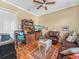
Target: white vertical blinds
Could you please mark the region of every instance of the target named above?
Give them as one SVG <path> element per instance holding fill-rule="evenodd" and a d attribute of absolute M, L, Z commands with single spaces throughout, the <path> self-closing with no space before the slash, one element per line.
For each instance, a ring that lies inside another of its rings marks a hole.
<path fill-rule="evenodd" d="M 17 30 L 18 24 L 17 20 L 18 22 L 17 15 L 13 13 L 10 13 L 10 12 L 0 9 L 0 33 L 7 33 L 11 34 L 11 37 L 14 38 L 14 31 Z"/>

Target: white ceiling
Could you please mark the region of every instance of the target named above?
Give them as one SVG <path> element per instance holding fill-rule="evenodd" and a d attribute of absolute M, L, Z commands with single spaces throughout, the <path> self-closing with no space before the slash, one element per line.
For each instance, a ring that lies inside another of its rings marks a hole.
<path fill-rule="evenodd" d="M 9 3 L 14 5 L 18 7 L 31 13 L 38 16 L 44 15 L 52 12 L 55 12 L 62 9 L 71 7 L 79 4 L 79 0 L 56 0 L 56 4 L 52 5 L 48 5 L 48 10 L 47 11 L 43 9 L 45 8 L 40 8 L 39 10 L 35 9 L 40 5 L 38 4 L 33 2 L 33 0 L 2 0 L 8 2 L 9 2 Z"/>

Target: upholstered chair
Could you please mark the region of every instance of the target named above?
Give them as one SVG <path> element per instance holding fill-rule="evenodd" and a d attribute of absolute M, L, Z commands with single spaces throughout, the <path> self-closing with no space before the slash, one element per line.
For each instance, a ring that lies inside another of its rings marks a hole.
<path fill-rule="evenodd" d="M 52 44 L 57 44 L 59 40 L 59 32 L 57 31 L 49 31 L 45 34 L 45 38 L 48 39 L 52 40 Z"/>

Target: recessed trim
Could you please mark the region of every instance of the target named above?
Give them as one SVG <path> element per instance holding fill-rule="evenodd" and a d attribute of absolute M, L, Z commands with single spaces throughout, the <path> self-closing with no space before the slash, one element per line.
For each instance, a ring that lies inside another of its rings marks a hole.
<path fill-rule="evenodd" d="M 21 7 L 8 1 L 6 0 L 1 0 L 4 2 L 14 6 L 15 7 L 16 7 L 24 11 L 34 15 L 39 17 L 40 16 L 30 11 L 28 11 L 28 10 Z"/>
<path fill-rule="evenodd" d="M 52 13 L 63 10 L 69 8 L 79 5 L 79 3 L 76 4 L 72 4 L 74 5 L 67 6 L 63 8 L 58 9 L 52 12 L 46 13 L 43 15 L 39 15 L 42 16 Z"/>
<path fill-rule="evenodd" d="M 5 12 L 16 15 L 19 13 L 15 12 L 3 7 L 0 7 L 0 9 L 4 11 L 5 9 Z"/>
<path fill-rule="evenodd" d="M 51 13 L 55 12 L 68 8 L 73 7 L 79 5 L 79 3 L 73 4 L 72 5 L 61 8 L 54 10 L 56 11 L 49 12 L 44 14 L 38 15 L 34 13 L 33 12 L 21 7 L 15 4 L 13 4 L 13 3 L 6 0 L 2 0 L 2 1 L 11 5 L 13 5 L 13 6 L 18 8 L 31 14 L 35 16 L 40 17 Z"/>

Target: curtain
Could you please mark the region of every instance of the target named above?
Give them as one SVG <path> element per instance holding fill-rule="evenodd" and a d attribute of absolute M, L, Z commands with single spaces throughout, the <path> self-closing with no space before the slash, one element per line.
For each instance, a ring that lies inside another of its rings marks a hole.
<path fill-rule="evenodd" d="M 9 33 L 13 39 L 14 37 L 14 31 L 18 29 L 17 26 L 18 28 L 18 21 L 17 23 L 18 20 L 16 14 L 11 13 L 4 10 L 1 10 L 0 8 L 0 33 Z"/>

